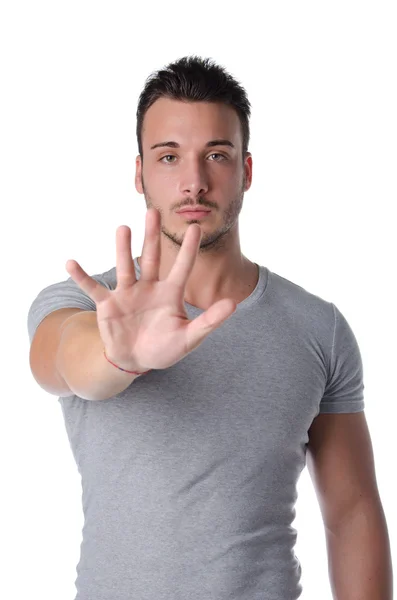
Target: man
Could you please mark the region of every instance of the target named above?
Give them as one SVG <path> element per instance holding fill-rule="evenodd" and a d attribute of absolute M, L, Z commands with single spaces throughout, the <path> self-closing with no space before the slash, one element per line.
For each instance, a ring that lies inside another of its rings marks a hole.
<path fill-rule="evenodd" d="M 334 305 L 245 257 L 240 250 L 238 224 L 244 194 L 252 182 L 252 156 L 248 151 L 250 106 L 244 89 L 215 62 L 187 56 L 150 77 L 140 97 L 137 114 L 136 190 L 144 195 L 148 209 L 142 257 L 132 260 L 130 229 L 122 225 L 116 232 L 117 266 L 91 278 L 76 261 L 67 261 L 68 280 L 50 285 L 39 293 L 29 309 L 30 361 L 33 375 L 44 390 L 59 396 L 73 453 L 82 478 L 84 526 L 76 583 L 77 600 L 205 600 L 296 600 L 302 594 L 300 562 L 294 553 L 296 485 L 306 461 L 317 492 L 326 533 L 330 580 L 334 598 L 341 600 L 392 600 L 392 574 L 388 533 L 376 481 L 371 443 L 364 412 L 362 360 L 356 338 L 341 311 Z"/>

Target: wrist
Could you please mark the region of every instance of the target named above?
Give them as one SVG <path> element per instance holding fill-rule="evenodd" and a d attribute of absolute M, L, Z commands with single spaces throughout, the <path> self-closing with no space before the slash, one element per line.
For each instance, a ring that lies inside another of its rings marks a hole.
<path fill-rule="evenodd" d="M 147 370 L 137 369 L 139 368 L 133 369 L 127 369 L 123 368 L 117 364 L 111 359 L 109 357 L 106 352 L 106 348 L 103 348 L 103 353 L 107 361 L 119 370 L 127 373 L 136 375 L 137 377 L 145 374 L 151 371 L 152 369 Z"/>

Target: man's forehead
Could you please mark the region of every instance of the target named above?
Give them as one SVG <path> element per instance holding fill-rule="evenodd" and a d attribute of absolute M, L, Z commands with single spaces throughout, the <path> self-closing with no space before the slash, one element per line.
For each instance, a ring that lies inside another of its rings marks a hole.
<path fill-rule="evenodd" d="M 235 110 L 226 104 L 205 102 L 187 102 L 165 98 L 159 98 L 147 111 L 144 118 L 142 131 L 145 135 L 145 141 L 151 145 L 161 140 L 168 139 L 175 139 L 176 134 L 195 133 L 195 136 L 207 139 L 223 138 L 238 143 L 240 128 L 240 123 Z"/>

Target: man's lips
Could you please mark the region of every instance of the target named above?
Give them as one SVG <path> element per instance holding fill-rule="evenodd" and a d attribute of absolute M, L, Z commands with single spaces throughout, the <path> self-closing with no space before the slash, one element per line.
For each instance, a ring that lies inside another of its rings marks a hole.
<path fill-rule="evenodd" d="M 182 209 L 176 212 L 179 212 L 177 213 L 188 212 L 209 212 L 212 210 L 203 207 L 197 208 L 199 207 L 190 208 L 192 207 L 186 207 Z"/>
<path fill-rule="evenodd" d="M 209 209 L 197 209 L 199 208 L 190 209 L 186 207 L 180 211 L 177 212 L 180 216 L 188 220 L 204 220 L 210 215 L 212 211 Z"/>
<path fill-rule="evenodd" d="M 177 211 L 178 212 L 209 212 L 212 210 L 209 208 L 201 208 L 194 207 L 196 208 L 191 208 L 187 206 L 187 207 Z"/>

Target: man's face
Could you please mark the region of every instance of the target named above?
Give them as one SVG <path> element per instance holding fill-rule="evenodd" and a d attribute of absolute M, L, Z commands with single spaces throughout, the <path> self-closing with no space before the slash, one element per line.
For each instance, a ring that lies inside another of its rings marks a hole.
<path fill-rule="evenodd" d="M 252 170 L 252 158 L 249 152 L 243 162 L 242 155 L 242 136 L 240 122 L 235 110 L 227 105 L 204 102 L 184 102 L 161 97 L 145 113 L 142 131 L 143 164 L 139 155 L 136 160 L 136 172 L 135 183 L 137 191 L 144 194 L 147 208 L 155 207 L 161 214 L 161 231 L 177 246 L 181 245 L 189 223 L 199 223 L 202 231 L 200 251 L 221 247 L 227 232 L 235 225 L 242 207 L 244 193 L 251 186 Z M 181 208 L 199 205 L 212 211 L 202 219 L 192 219 L 177 213 Z M 233 146 L 221 144 L 206 146 L 213 140 L 228 140 Z M 164 142 L 174 142 L 180 146 L 151 147 Z"/>

